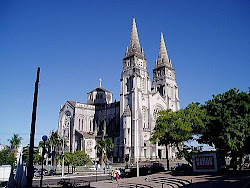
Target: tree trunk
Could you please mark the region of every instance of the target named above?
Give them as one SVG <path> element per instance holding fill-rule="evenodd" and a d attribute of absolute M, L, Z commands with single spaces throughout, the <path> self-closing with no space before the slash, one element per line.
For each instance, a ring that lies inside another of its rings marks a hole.
<path fill-rule="evenodd" d="M 50 146 L 51 160 L 51 165 L 54 166 L 54 162 L 53 159 L 54 161 L 53 154 L 53 146 Z M 49 146 L 48 149 L 49 151 Z"/>
<path fill-rule="evenodd" d="M 242 154 L 240 157 L 240 172 L 242 169 Z"/>
<path fill-rule="evenodd" d="M 68 175 L 69 173 L 69 166 L 70 166 L 68 162 Z"/>
<path fill-rule="evenodd" d="M 166 143 L 166 154 L 167 164 L 167 168 L 168 172 L 170 169 L 169 164 L 169 160 L 168 149 L 168 145 Z"/>
<path fill-rule="evenodd" d="M 104 153 L 102 149 L 100 164 L 100 167 L 103 168 L 104 160 Z"/>
<path fill-rule="evenodd" d="M 237 158 L 235 154 L 232 154 L 231 165 L 232 163 L 233 171 L 235 171 L 237 170 Z"/>

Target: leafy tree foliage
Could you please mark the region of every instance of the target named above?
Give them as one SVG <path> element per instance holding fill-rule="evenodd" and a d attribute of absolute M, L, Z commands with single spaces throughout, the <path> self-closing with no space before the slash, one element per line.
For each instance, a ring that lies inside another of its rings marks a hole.
<path fill-rule="evenodd" d="M 112 151 L 114 147 L 114 146 L 113 142 L 111 138 L 107 138 L 107 139 L 102 138 L 102 139 L 96 142 L 96 147 L 98 152 L 101 153 L 101 158 L 100 163 L 102 167 L 104 161 L 105 164 L 107 164 L 107 153 L 108 151 Z"/>
<path fill-rule="evenodd" d="M 68 174 L 69 172 L 69 166 L 73 164 L 73 153 L 70 152 L 66 152 L 64 155 L 64 161 L 67 166 L 68 164 Z"/>
<path fill-rule="evenodd" d="M 154 143 L 158 142 L 158 143 L 162 145 L 166 145 L 166 146 L 170 144 L 177 147 L 180 153 L 182 149 L 178 146 L 182 143 L 191 139 L 193 139 L 193 136 L 201 133 L 205 126 L 206 125 L 202 122 L 205 116 L 205 110 L 201 110 L 199 103 L 192 103 L 185 108 L 178 111 L 173 112 L 172 110 L 161 111 L 159 112 L 159 116 L 157 119 L 155 128 L 150 140 Z M 169 164 L 168 155 L 167 157 L 167 164 L 169 170 Z"/>
<path fill-rule="evenodd" d="M 59 154 L 56 154 L 56 160 L 57 164 L 62 164 L 63 155 Z"/>
<path fill-rule="evenodd" d="M 15 164 L 16 159 L 15 156 L 14 151 L 13 151 L 9 148 L 7 148 L 0 151 L 0 165 L 9 165 L 14 166 Z"/>
<path fill-rule="evenodd" d="M 72 159 L 73 163 L 72 161 L 73 166 L 82 166 L 86 164 L 90 161 L 89 156 L 84 152 L 86 151 L 75 151 L 73 154 Z"/>
<path fill-rule="evenodd" d="M 33 152 L 34 158 L 34 163 L 38 164 L 39 162 L 40 164 L 41 159 L 41 155 L 40 157 L 38 147 L 34 147 L 34 154 Z M 28 145 L 24 147 L 23 148 L 23 153 L 22 151 L 23 155 L 23 160 L 24 162 L 28 162 L 29 160 L 29 145 Z"/>
<path fill-rule="evenodd" d="M 42 157 L 39 153 L 40 152 L 34 152 L 34 156 L 33 154 L 34 158 L 34 163 L 37 164 L 41 163 Z"/>
<path fill-rule="evenodd" d="M 233 159 L 233 163 L 235 167 L 237 157 L 242 157 L 243 154 L 249 152 L 249 146 L 248 146 L 250 138 L 250 94 L 246 92 L 240 92 L 236 89 L 232 89 L 222 94 L 213 95 L 213 99 L 207 101 L 203 107 L 207 111 L 206 118 L 206 128 L 202 136 L 199 141 L 206 144 L 213 145 L 222 152 L 226 153 L 230 153 Z"/>

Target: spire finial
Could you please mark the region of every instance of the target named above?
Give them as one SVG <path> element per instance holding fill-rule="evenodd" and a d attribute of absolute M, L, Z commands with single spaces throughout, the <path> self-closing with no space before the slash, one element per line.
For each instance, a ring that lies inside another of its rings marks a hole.
<path fill-rule="evenodd" d="M 100 77 L 99 80 L 99 88 L 101 88 L 102 79 Z"/>

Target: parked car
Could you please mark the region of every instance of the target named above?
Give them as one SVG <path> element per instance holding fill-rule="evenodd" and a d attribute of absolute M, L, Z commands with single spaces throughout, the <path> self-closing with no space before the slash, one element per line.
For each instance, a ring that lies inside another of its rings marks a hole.
<path fill-rule="evenodd" d="M 180 174 L 184 174 L 191 173 L 193 170 L 192 166 L 191 166 L 188 164 L 181 164 L 180 166 L 176 167 L 174 172 Z"/>
<path fill-rule="evenodd" d="M 49 170 L 48 176 L 49 175 L 55 175 L 56 174 L 56 170 L 53 169 Z"/>
<path fill-rule="evenodd" d="M 34 177 L 40 177 L 41 176 L 41 172 L 42 170 L 41 169 L 37 169 L 39 170 L 36 170 L 35 174 L 34 172 Z M 44 177 L 45 175 L 49 175 L 48 170 L 44 169 L 43 169 L 43 173 Z"/>
<path fill-rule="evenodd" d="M 137 175 L 137 168 L 134 168 L 134 167 L 130 169 L 125 169 L 125 171 L 124 171 L 126 175 L 126 177 L 136 177 Z M 144 176 L 150 174 L 151 172 L 151 171 L 150 167 L 146 166 L 141 167 L 139 168 L 139 172 L 140 176 Z"/>
<path fill-rule="evenodd" d="M 155 163 L 154 162 L 151 166 L 150 164 L 150 168 L 152 175 L 153 173 L 164 172 L 165 170 L 165 169 L 162 163 L 157 163 L 159 162 Z"/>
<path fill-rule="evenodd" d="M 36 170 L 34 173 L 34 177 L 40 177 L 41 175 L 41 170 Z"/>

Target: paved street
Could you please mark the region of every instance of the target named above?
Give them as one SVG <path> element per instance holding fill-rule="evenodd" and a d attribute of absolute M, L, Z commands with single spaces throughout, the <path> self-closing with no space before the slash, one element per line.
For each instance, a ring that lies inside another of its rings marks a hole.
<path fill-rule="evenodd" d="M 98 175 L 97 177 L 94 175 L 85 175 L 87 176 L 81 175 L 74 175 L 66 176 L 63 178 L 60 176 L 45 176 L 43 180 L 43 187 L 52 186 L 56 186 L 58 182 L 62 180 L 69 181 L 73 183 L 80 184 L 87 184 L 88 182 L 92 182 L 98 180 L 96 181 L 100 181 L 109 179 L 111 178 L 107 175 L 103 175 L 105 174 L 101 175 Z M 33 180 L 33 186 L 39 186 L 40 184 L 40 178 L 39 180 L 38 178 Z"/>
<path fill-rule="evenodd" d="M 250 187 L 250 171 L 244 171 L 235 173 L 231 172 L 223 175 L 208 174 L 198 175 L 175 175 L 170 172 L 166 172 L 145 176 L 121 179 L 117 181 L 111 180 L 109 176 L 104 174 L 97 177 L 98 182 L 96 182 L 96 175 L 89 175 L 85 176 L 77 174 L 78 175 L 71 175 L 64 178 L 67 181 L 74 182 L 79 185 L 86 185 L 89 181 L 92 188 L 103 188 L 126 187 L 136 187 L 155 188 L 170 187 L 175 188 L 175 187 L 198 188 L 223 188 L 221 187 L 232 188 L 236 187 L 239 188 L 245 188 Z M 61 176 L 57 176 L 52 177 L 46 176 L 43 182 L 44 187 L 48 186 L 48 185 L 52 187 L 57 186 L 58 181 L 62 180 Z M 39 178 L 34 181 L 34 186 L 39 186 Z"/>

